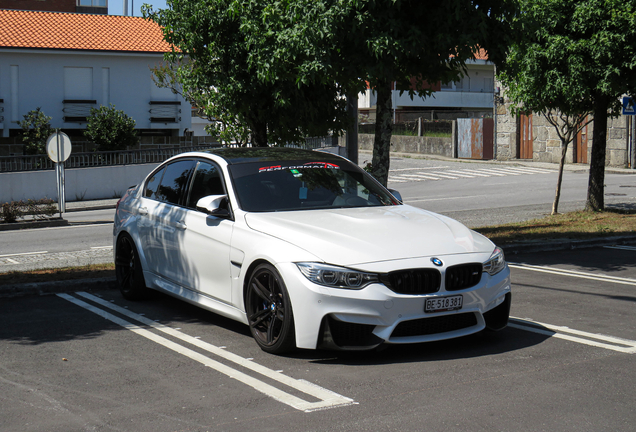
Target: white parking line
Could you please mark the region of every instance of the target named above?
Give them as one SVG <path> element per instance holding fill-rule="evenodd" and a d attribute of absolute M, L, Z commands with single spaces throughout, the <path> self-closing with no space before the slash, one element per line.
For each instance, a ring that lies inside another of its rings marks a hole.
<path fill-rule="evenodd" d="M 0 255 L 0 258 L 11 257 L 24 256 L 40 254 L 45 254 L 49 252 L 45 251 L 39 251 L 37 252 L 17 253 L 12 254 Z"/>
<path fill-rule="evenodd" d="M 104 246 L 92 247 L 90 248 L 94 250 L 103 249 L 111 249 L 113 248 L 112 244 L 111 246 Z"/>
<path fill-rule="evenodd" d="M 292 388 L 298 390 L 319 400 L 318 402 L 309 402 L 255 378 L 151 332 L 101 309 L 67 294 L 58 294 L 58 296 L 71 302 L 161 345 L 201 363 L 243 383 L 268 396 L 301 411 L 308 412 L 350 405 L 358 403 L 353 400 L 303 380 L 297 380 L 265 367 L 196 338 L 156 322 L 87 293 L 81 292 L 78 295 L 102 306 L 108 308 L 166 334 L 212 353 L 217 356 Z"/>
<path fill-rule="evenodd" d="M 598 334 L 590 333 L 577 330 L 562 326 L 557 326 L 543 323 L 528 319 L 515 318 L 511 317 L 508 326 L 523 330 L 566 340 L 587 345 L 630 354 L 636 353 L 636 341 Z"/>
<path fill-rule="evenodd" d="M 636 279 L 616 277 L 607 275 L 602 275 L 577 271 L 553 268 L 554 267 L 538 266 L 515 263 L 508 263 L 509 267 L 533 271 L 546 273 L 580 278 L 614 283 L 636 286 Z"/>
<path fill-rule="evenodd" d="M 606 246 L 603 248 L 614 249 L 627 250 L 632 251 L 636 251 L 636 247 L 632 246 L 618 245 L 614 245 L 616 246 Z"/>

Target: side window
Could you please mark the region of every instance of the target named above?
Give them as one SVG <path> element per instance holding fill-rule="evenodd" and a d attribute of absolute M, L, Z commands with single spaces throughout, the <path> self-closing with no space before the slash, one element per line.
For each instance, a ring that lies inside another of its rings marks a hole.
<path fill-rule="evenodd" d="M 146 184 L 145 189 L 143 195 L 144 197 L 153 199 L 157 199 L 156 194 L 157 188 L 165 170 L 165 167 L 155 173 L 152 177 L 149 178 Z"/>
<path fill-rule="evenodd" d="M 193 179 L 191 188 L 187 202 L 186 207 L 194 209 L 196 207 L 196 203 L 203 197 L 211 195 L 223 195 L 226 193 L 224 188 L 220 170 L 217 166 L 211 163 L 200 161 L 197 165 Z"/>
<path fill-rule="evenodd" d="M 160 184 L 157 189 L 156 196 L 158 200 L 172 204 L 178 205 L 181 201 L 182 196 L 185 190 L 189 178 L 195 162 L 191 160 L 181 160 L 170 164 L 166 168 Z"/>

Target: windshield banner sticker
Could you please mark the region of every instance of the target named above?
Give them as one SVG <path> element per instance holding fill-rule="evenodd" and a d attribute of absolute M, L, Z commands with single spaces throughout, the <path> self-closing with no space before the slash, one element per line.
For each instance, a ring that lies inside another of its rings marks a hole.
<path fill-rule="evenodd" d="M 294 170 L 310 168 L 335 169 L 341 169 L 338 165 L 332 163 L 320 162 L 309 162 L 302 165 L 285 166 L 279 165 L 275 166 L 271 166 L 259 168 L 259 172 L 268 172 L 286 170 Z"/>

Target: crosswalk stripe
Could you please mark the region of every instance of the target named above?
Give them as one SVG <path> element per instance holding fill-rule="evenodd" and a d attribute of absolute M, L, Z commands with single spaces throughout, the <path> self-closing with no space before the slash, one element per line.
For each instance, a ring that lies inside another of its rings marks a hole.
<path fill-rule="evenodd" d="M 407 174 L 403 174 L 399 176 L 405 178 L 420 178 L 434 180 L 440 180 L 440 177 L 426 174 L 411 174 L 405 175 Z"/>
<path fill-rule="evenodd" d="M 481 173 L 478 173 L 471 170 L 472 171 L 461 171 L 449 170 L 446 172 L 462 174 L 466 174 L 470 175 L 471 178 L 474 178 L 474 176 L 483 177 L 490 177 L 490 175 Z"/>
<path fill-rule="evenodd" d="M 474 169 L 473 171 L 482 173 L 486 173 L 492 176 L 492 175 L 502 177 L 500 176 L 505 176 L 507 175 L 499 172 L 493 172 L 492 170 L 488 169 Z"/>

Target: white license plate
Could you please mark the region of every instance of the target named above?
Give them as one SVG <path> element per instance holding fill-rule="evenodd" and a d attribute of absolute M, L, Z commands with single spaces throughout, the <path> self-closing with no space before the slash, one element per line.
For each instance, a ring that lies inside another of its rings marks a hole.
<path fill-rule="evenodd" d="M 455 296 L 451 296 L 435 298 L 426 299 L 424 309 L 426 313 L 432 313 L 437 312 L 457 310 L 462 308 L 463 302 L 463 295 L 457 295 Z"/>

